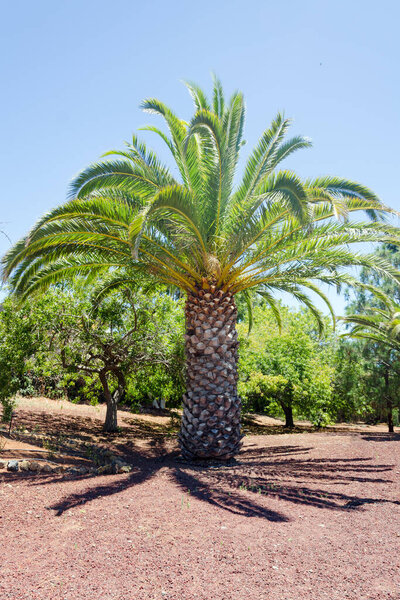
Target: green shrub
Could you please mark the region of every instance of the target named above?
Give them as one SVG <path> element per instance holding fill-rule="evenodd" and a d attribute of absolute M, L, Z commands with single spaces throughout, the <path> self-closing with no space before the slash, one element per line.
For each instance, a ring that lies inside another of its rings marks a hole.
<path fill-rule="evenodd" d="M 251 372 L 245 381 L 239 381 L 238 386 L 238 391 L 241 398 L 244 411 L 249 412 L 267 413 L 273 416 L 282 414 L 278 402 L 279 396 L 283 394 L 288 384 L 288 380 L 280 375 L 266 375 L 257 371 Z"/>

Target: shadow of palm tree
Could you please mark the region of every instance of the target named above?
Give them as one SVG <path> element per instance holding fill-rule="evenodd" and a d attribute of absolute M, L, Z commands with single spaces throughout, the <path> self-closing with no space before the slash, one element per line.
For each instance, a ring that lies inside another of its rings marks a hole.
<path fill-rule="evenodd" d="M 239 456 L 239 460 L 228 463 L 186 463 L 179 458 L 177 449 L 172 451 L 166 440 L 159 438 L 151 441 L 147 449 L 132 449 L 128 442 L 122 449 L 135 469 L 130 475 L 107 476 L 107 481 L 96 484 L 98 480 L 91 478 L 91 485 L 84 490 L 70 494 L 49 507 L 57 516 L 74 507 L 82 505 L 101 497 L 111 496 L 150 480 L 162 469 L 168 472 L 170 479 L 183 493 L 221 509 L 235 514 L 266 519 L 272 522 L 288 522 L 290 517 L 265 505 L 268 498 L 280 499 L 288 502 L 337 511 L 357 510 L 365 504 L 388 503 L 400 504 L 398 500 L 369 496 L 367 491 L 373 484 L 392 481 L 386 478 L 394 466 L 387 464 L 372 464 L 369 458 L 310 458 L 306 456 L 312 448 L 306 448 L 293 445 L 268 448 L 246 448 Z M 359 495 L 335 491 L 329 487 L 339 485 L 348 485 L 352 482 L 361 482 L 366 493 Z M 39 481 L 32 478 L 32 485 L 50 485 L 60 480 L 43 476 Z M 74 479 L 85 480 L 85 475 Z"/>
<path fill-rule="evenodd" d="M 172 433 L 164 426 L 134 421 L 115 435 L 103 434 L 99 420 L 68 415 L 41 414 L 19 411 L 20 425 L 36 426 L 49 434 L 71 436 L 82 441 L 96 437 L 98 442 L 113 443 L 119 453 L 132 465 L 133 470 L 129 475 L 107 476 L 96 478 L 89 476 L 70 477 L 82 481 L 87 480 L 88 485 L 85 489 L 67 495 L 49 507 L 58 515 L 76 506 L 80 506 L 98 498 L 114 495 L 152 479 L 162 469 L 167 471 L 172 482 L 183 492 L 223 510 L 249 517 L 263 518 L 273 522 L 284 522 L 290 519 L 282 513 L 265 506 L 269 498 L 277 498 L 288 502 L 339 511 L 357 509 L 365 504 L 391 502 L 399 504 L 397 500 L 368 496 L 368 491 L 374 484 L 387 482 L 392 466 L 385 464 L 375 465 L 367 458 L 312 458 L 307 456 L 312 448 L 294 444 L 262 448 L 248 443 L 236 460 L 229 463 L 186 463 L 180 459 L 176 444 L 167 436 Z M 60 478 L 50 474 L 37 475 L 6 473 L 2 475 L 3 482 L 26 478 L 31 485 L 51 485 L 60 483 Z M 387 441 L 400 439 L 398 434 L 375 433 L 361 435 L 362 439 L 373 441 Z M 337 491 L 337 486 L 348 486 L 353 483 L 363 483 L 363 493 L 359 495 Z M 141 447 L 136 446 L 141 438 Z M 354 432 L 343 432 L 345 436 Z"/>
<path fill-rule="evenodd" d="M 91 441 L 94 437 L 103 442 L 117 441 L 121 438 L 155 437 L 159 436 L 164 437 L 166 433 L 166 426 L 155 423 L 151 423 L 138 419 L 129 419 L 125 420 L 128 426 L 121 425 L 115 433 L 107 433 L 103 431 L 103 422 L 97 418 L 78 416 L 74 416 L 70 414 L 47 413 L 43 411 L 42 413 L 34 413 L 27 410 L 19 409 L 16 417 L 13 422 L 13 428 L 23 429 L 28 428 L 31 432 L 39 431 L 43 434 L 50 437 L 65 438 L 71 437 L 82 442 L 87 441 Z"/>

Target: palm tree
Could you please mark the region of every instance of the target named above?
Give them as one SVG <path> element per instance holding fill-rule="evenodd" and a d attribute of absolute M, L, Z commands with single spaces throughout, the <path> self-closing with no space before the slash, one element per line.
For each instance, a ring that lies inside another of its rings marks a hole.
<path fill-rule="evenodd" d="M 347 324 L 353 325 L 352 329 L 345 333 L 342 337 L 351 337 L 357 339 L 362 339 L 377 345 L 378 348 L 382 348 L 387 351 L 380 355 L 380 361 L 384 368 L 385 392 L 388 429 L 391 434 L 394 430 L 393 413 L 393 405 L 392 398 L 390 394 L 389 381 L 390 370 L 393 369 L 393 356 L 398 360 L 400 349 L 400 306 L 387 299 L 386 303 L 386 307 L 382 309 L 374 307 L 369 309 L 369 314 L 360 315 L 356 314 L 348 315 L 339 319 Z"/>
<path fill-rule="evenodd" d="M 4 275 L 23 299 L 65 278 L 86 275 L 89 282 L 105 271 L 111 271 L 117 283 L 130 277 L 126 270 L 143 270 L 168 285 L 176 286 L 186 294 L 186 331 L 187 385 L 180 437 L 181 451 L 186 458 L 232 458 L 240 448 L 240 400 L 237 394 L 237 370 L 238 342 L 235 326 L 237 318 L 235 295 L 242 294 L 249 300 L 252 289 L 260 293 L 279 319 L 279 309 L 273 293 L 287 292 L 309 307 L 322 328 L 322 318 L 306 290 L 314 292 L 330 304 L 318 284 L 356 285 L 356 281 L 345 269 L 353 264 L 373 268 L 397 281 L 400 275 L 387 261 L 349 249 L 351 244 L 362 242 L 398 242 L 399 231 L 381 220 L 382 213 L 390 212 L 370 190 L 357 183 L 336 177 L 323 177 L 303 181 L 292 171 L 277 169 L 284 159 L 296 151 L 310 146 L 310 140 L 300 136 L 285 138 L 291 121 L 278 114 L 248 157 L 242 178 L 234 185 L 243 136 L 245 109 L 242 93 L 237 92 L 226 102 L 220 82 L 215 78 L 211 101 L 196 84 L 186 83 L 196 108 L 189 123 L 177 117 L 171 109 L 157 99 L 146 99 L 141 106 L 144 110 L 164 118 L 169 134 L 154 126 L 143 128 L 156 134 L 164 141 L 175 162 L 175 171 L 170 171 L 135 135 L 123 151 L 112 151 L 80 173 L 71 185 L 70 200 L 43 217 L 25 238 L 15 245 L 4 259 Z M 361 222 L 347 217 L 355 211 L 363 211 L 368 217 Z"/>
<path fill-rule="evenodd" d="M 382 309 L 374 307 L 369 309 L 369 314 L 360 315 L 358 314 L 352 314 L 339 318 L 345 323 L 353 325 L 353 328 L 344 335 L 358 339 L 365 339 L 373 341 L 397 352 L 400 352 L 400 306 L 394 303 L 387 303 L 386 308 Z"/>

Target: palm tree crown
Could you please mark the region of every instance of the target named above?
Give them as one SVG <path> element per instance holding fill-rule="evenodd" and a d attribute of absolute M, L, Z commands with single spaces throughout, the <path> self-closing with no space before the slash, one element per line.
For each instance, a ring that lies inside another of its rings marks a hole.
<path fill-rule="evenodd" d="M 13 247 L 3 261 L 5 277 L 12 273 L 11 282 L 15 290 L 25 296 L 67 277 L 79 274 L 93 275 L 104 269 L 134 266 L 148 270 L 164 282 L 175 285 L 187 292 L 211 285 L 236 293 L 255 287 L 275 306 L 272 291 L 283 290 L 311 305 L 304 288 L 320 293 L 316 283 L 355 283 L 350 276 L 337 269 L 351 265 L 363 265 L 394 274 L 388 262 L 349 250 L 349 244 L 365 241 L 398 241 L 398 230 L 377 220 L 382 212 L 388 210 L 370 190 L 360 184 L 335 177 L 324 177 L 303 181 L 291 171 L 275 171 L 282 161 L 295 151 L 310 146 L 310 140 L 300 136 L 285 139 L 290 121 L 279 113 L 248 158 L 243 177 L 235 188 L 233 183 L 243 138 L 245 108 L 242 93 L 236 93 L 226 103 L 220 82 L 215 80 L 212 102 L 195 84 L 187 84 L 195 105 L 195 113 L 189 124 L 178 118 L 166 105 L 155 99 L 145 100 L 142 105 L 145 111 L 164 116 L 170 135 L 155 127 L 144 128 L 159 134 L 170 149 L 181 176 L 177 179 L 135 135 L 124 151 L 113 151 L 106 154 L 106 160 L 92 164 L 73 181 L 70 192 L 71 200 L 45 215 L 26 237 Z M 372 221 L 356 222 L 347 218 L 353 211 L 364 211 Z"/>

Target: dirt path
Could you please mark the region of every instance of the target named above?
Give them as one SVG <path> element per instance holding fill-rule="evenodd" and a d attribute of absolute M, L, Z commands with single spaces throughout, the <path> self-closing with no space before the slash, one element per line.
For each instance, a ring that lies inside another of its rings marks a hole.
<path fill-rule="evenodd" d="M 174 439 L 163 435 L 147 435 L 134 424 L 131 434 L 112 441 L 128 454 L 134 469 L 131 474 L 66 480 L 53 475 L 25 475 L 1 472 L 0 481 L 0 537 L 2 544 L 0 571 L 0 600 L 27 600 L 397 600 L 400 596 L 400 435 L 389 436 L 377 428 L 359 432 L 351 430 L 337 432 L 246 436 L 243 450 L 236 465 L 212 468 L 197 467 L 179 462 Z M 38 417 L 37 407 L 22 408 L 24 419 L 30 410 L 32 418 Z M 90 421 L 85 424 L 86 436 L 90 433 Z M 51 415 L 44 421 L 51 427 Z"/>

